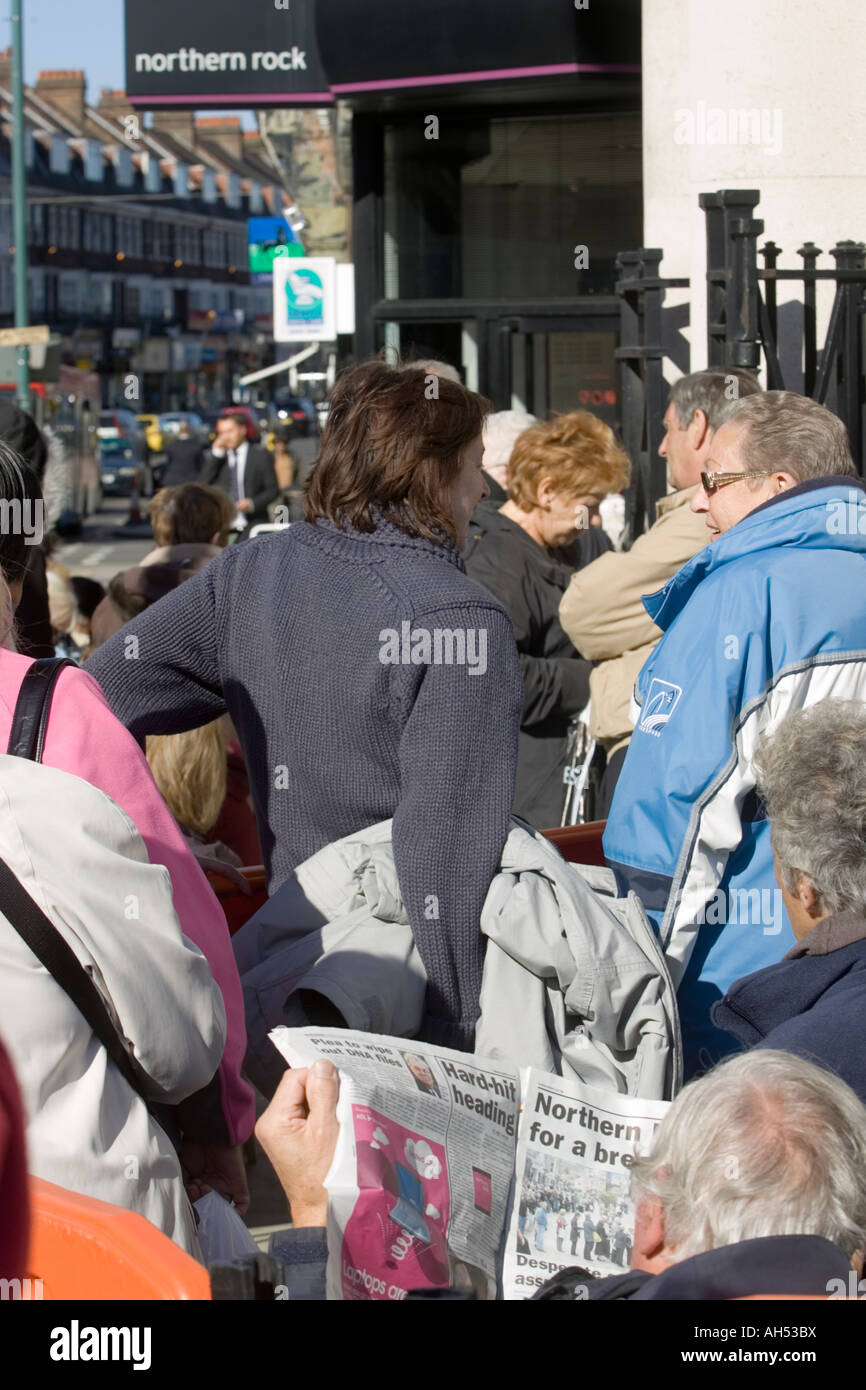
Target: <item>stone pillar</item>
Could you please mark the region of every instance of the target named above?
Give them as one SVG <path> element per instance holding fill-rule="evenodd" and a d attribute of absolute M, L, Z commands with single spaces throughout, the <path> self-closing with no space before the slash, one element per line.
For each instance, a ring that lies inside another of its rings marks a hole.
<path fill-rule="evenodd" d="M 803 266 L 797 251 L 808 239 L 827 249 L 842 239 L 866 240 L 866 91 L 859 60 L 866 47 L 866 9 L 861 0 L 832 0 L 823 8 L 805 0 L 643 0 L 644 200 L 644 245 L 664 248 L 663 275 L 692 277 L 691 318 L 692 370 L 706 365 L 705 227 L 697 195 L 725 188 L 755 188 L 762 195 L 754 214 L 766 224 L 759 245 L 771 239 L 782 248 L 778 267 L 791 270 Z M 781 283 L 778 289 L 779 339 L 800 334 L 802 296 L 796 283 Z M 824 339 L 833 289 L 822 285 L 817 294 L 818 342 Z M 827 251 L 818 261 L 819 268 L 834 268 Z"/>

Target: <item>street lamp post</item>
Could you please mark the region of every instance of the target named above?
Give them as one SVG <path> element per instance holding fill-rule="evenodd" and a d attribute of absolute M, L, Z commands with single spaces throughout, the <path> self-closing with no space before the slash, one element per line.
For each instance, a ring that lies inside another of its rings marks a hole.
<path fill-rule="evenodd" d="M 12 88 L 12 178 L 14 261 L 15 326 L 22 329 L 28 325 L 27 228 L 24 113 L 23 108 L 23 41 L 22 0 L 12 0 L 12 43 L 11 66 Z M 22 409 L 29 410 L 29 347 L 25 344 L 18 344 L 16 381 L 18 402 Z"/>

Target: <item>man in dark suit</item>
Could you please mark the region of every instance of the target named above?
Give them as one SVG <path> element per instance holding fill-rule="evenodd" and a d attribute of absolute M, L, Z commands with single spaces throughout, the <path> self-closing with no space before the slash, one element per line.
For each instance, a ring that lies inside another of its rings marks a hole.
<path fill-rule="evenodd" d="M 182 420 L 179 425 L 177 437 L 167 444 L 166 451 L 169 460 L 161 485 L 166 487 L 201 481 L 200 475 L 204 462 L 204 450 L 200 439 L 193 435 L 188 420 Z"/>
<path fill-rule="evenodd" d="M 237 509 L 233 529 L 240 540 L 249 528 L 268 521 L 267 505 L 277 497 L 278 487 L 271 453 L 265 447 L 248 442 L 244 415 L 238 414 L 221 417 L 217 422 L 216 438 L 199 477 L 200 482 L 220 487 L 235 501 Z"/>

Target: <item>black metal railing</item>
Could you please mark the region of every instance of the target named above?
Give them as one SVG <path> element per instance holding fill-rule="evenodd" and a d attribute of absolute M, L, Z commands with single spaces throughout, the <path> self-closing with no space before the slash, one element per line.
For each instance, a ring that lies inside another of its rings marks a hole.
<path fill-rule="evenodd" d="M 620 345 L 615 354 L 620 366 L 621 431 L 624 445 L 632 463 L 632 477 L 626 499 L 629 540 L 633 540 L 654 522 L 656 503 L 667 491 L 666 466 L 658 451 L 664 432 L 663 416 L 667 405 L 668 389 L 663 370 L 666 352 L 663 342 L 663 308 L 667 288 L 689 287 L 689 279 L 664 279 L 659 275 L 662 250 L 644 248 L 638 251 L 621 253 L 616 263 L 621 276 L 614 287 L 620 298 Z"/>
<path fill-rule="evenodd" d="M 758 249 L 765 222 L 753 215 L 761 197 L 757 190 L 723 190 L 699 195 L 705 216 L 707 252 L 707 357 L 690 368 L 734 366 L 757 371 L 764 364 L 767 388 L 798 390 L 830 408 L 845 422 L 860 474 L 866 476 L 866 357 L 863 320 L 866 313 L 866 244 L 841 240 L 829 251 L 835 262 L 834 269 L 818 269 L 819 247 L 807 240 L 796 252 L 803 264 L 797 269 L 781 269 L 778 263 L 782 250 L 772 239 Z M 622 434 L 633 463 L 633 479 L 628 498 L 629 531 L 632 539 L 654 520 L 655 504 L 666 492 L 665 462 L 657 457 L 668 393 L 664 375 L 664 299 L 666 288 L 689 286 L 689 279 L 665 279 L 660 275 L 662 251 L 644 249 L 619 256 L 620 339 Z M 834 297 L 823 345 L 817 342 L 817 287 L 822 280 L 835 284 Z M 796 282 L 803 288 L 793 318 L 789 313 L 782 331 L 776 292 L 780 282 Z"/>

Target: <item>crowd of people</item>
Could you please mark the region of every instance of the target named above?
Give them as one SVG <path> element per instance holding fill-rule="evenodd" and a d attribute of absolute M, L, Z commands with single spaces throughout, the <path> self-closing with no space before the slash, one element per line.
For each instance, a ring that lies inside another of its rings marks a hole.
<path fill-rule="evenodd" d="M 581 1193 L 572 1187 L 542 1182 L 525 1184 L 518 1203 L 518 1250 L 528 1254 L 533 1250 L 541 1254 L 552 1252 L 571 1255 L 586 1267 L 603 1263 L 628 1267 L 632 1241 L 627 1204 L 613 1201 L 603 1209 L 598 1203 L 584 1201 Z"/>
<path fill-rule="evenodd" d="M 206 874 L 262 862 L 272 896 L 308 858 L 344 837 L 390 819 L 395 871 L 427 987 L 418 1040 L 473 1052 L 485 953 L 479 921 L 514 815 L 539 831 L 559 824 L 568 724 L 583 711 L 606 754 L 604 851 L 621 896 L 634 893 L 657 935 L 678 999 L 686 1083 L 633 1171 L 634 1231 L 624 1201 L 603 1207 L 544 1179 L 520 1195 L 521 1240 L 575 1260 L 535 1297 L 645 1298 L 815 1292 L 861 1263 L 866 1232 L 866 1069 L 861 1056 L 866 929 L 866 613 L 860 588 L 866 497 L 841 420 L 805 396 L 769 390 L 739 369 L 696 372 L 673 385 L 661 445 L 671 489 L 648 532 L 623 549 L 600 525 L 604 499 L 627 488 L 631 463 L 609 427 L 584 409 L 541 420 L 492 409 L 445 364 L 368 361 L 339 377 L 310 477 L 249 439 L 244 415 L 224 416 L 209 455 L 186 434 L 176 442 L 166 486 L 150 503 L 155 549 L 99 592 L 12 525 L 0 533 L 0 780 L 0 1018 L 11 1070 L 0 1069 L 0 1099 L 15 1114 L 13 1070 L 21 1093 L 30 1173 L 140 1212 L 197 1259 L 202 1257 L 191 1200 L 213 1188 L 244 1212 L 250 1202 L 242 1148 L 255 1125 L 241 984 L 224 916 Z M 296 1298 L 324 1296 L 325 1175 L 336 1143 L 338 1077 L 327 1062 L 285 1073 L 256 1129 L 289 1200 L 293 1227 L 274 1240 Z M 7 517 L 42 498 L 47 451 L 33 422 L 13 407 L 0 416 L 0 484 Z M 307 992 L 309 1023 L 346 1025 L 338 999 Z M 279 497 L 292 504 L 291 526 L 249 539 Z M 405 1053 L 420 1090 L 424 1056 Z M 91 1005 L 82 1013 L 79 975 L 90 979 Z"/>

